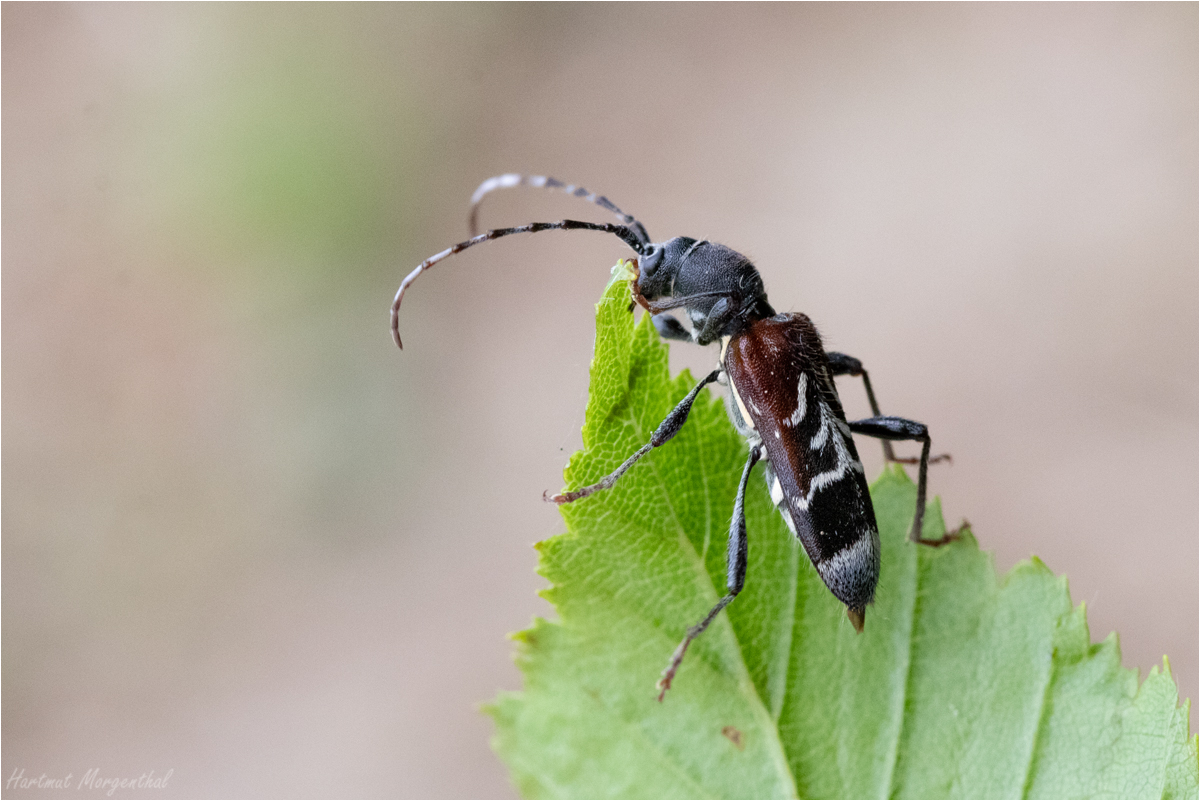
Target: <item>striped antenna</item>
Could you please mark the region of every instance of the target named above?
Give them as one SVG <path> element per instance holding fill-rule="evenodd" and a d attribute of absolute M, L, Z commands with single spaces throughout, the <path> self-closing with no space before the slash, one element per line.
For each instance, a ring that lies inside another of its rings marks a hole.
<path fill-rule="evenodd" d="M 552 177 L 511 173 L 489 178 L 480 185 L 472 196 L 468 224 L 470 236 L 475 236 L 478 230 L 478 207 L 484 196 L 497 189 L 519 186 L 528 186 L 561 190 L 576 197 L 585 199 L 615 214 L 622 223 L 632 229 L 642 244 L 650 244 L 650 240 L 644 226 L 632 216 L 623 212 L 604 196 L 597 195 L 584 188 L 571 184 L 567 184 Z"/>
<path fill-rule="evenodd" d="M 638 232 L 627 226 L 608 223 L 598 223 L 570 220 L 562 220 L 557 222 L 536 222 L 517 227 L 491 230 L 459 243 L 426 259 L 403 280 L 395 296 L 391 309 L 391 328 L 393 339 L 397 346 L 403 349 L 398 326 L 398 313 L 405 292 L 418 276 L 436 264 L 451 256 L 480 243 L 519 233 L 534 233 L 546 230 L 588 230 L 606 232 L 617 236 L 639 255 L 647 255 L 647 244 L 642 241 Z M 644 236 L 645 231 L 639 233 Z"/>

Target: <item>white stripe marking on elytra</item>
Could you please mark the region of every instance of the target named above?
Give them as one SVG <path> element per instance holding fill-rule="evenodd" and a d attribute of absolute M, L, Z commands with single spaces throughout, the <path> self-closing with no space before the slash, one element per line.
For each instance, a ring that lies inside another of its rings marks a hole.
<path fill-rule="evenodd" d="M 807 373 L 802 372 L 798 384 L 798 396 L 797 407 L 791 416 L 784 421 L 784 423 L 794 427 L 802 421 L 806 414 L 807 398 Z"/>
<path fill-rule="evenodd" d="M 833 427 L 831 421 L 832 415 L 826 403 L 819 401 L 819 412 L 820 420 L 817 434 L 812 437 L 810 444 L 810 449 L 815 451 L 823 449 L 829 437 L 830 431 Z"/>
<path fill-rule="evenodd" d="M 835 464 L 833 468 L 817 475 L 810 481 L 808 493 L 798 499 L 796 505 L 802 511 L 806 511 L 816 492 L 845 478 L 851 469 L 864 474 L 864 469 L 860 461 L 851 456 L 847 443 L 850 436 L 849 426 L 834 415 L 827 403 L 819 402 L 820 423 L 818 432 L 812 439 L 810 446 L 812 450 L 821 450 L 827 442 L 832 441 L 835 459 Z"/>
<path fill-rule="evenodd" d="M 730 388 L 733 396 L 740 411 L 744 421 L 751 430 L 755 430 L 755 425 L 746 407 L 732 382 L 730 382 Z"/>

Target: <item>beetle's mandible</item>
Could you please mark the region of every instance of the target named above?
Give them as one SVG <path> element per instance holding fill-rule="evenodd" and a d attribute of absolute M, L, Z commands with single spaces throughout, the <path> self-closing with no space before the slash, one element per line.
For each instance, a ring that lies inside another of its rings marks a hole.
<path fill-rule="evenodd" d="M 719 346 L 718 366 L 686 395 L 641 448 L 597 484 L 547 498 L 559 504 L 573 502 L 610 487 L 645 454 L 669 441 L 682 427 L 699 392 L 713 381 L 728 387 L 726 405 L 731 420 L 750 445 L 735 499 L 727 551 L 727 592 L 699 623 L 689 628 L 658 683 L 660 702 L 669 687 L 689 645 L 742 590 L 746 576 L 747 554 L 744 497 L 752 469 L 759 460 L 766 460 L 765 478 L 774 504 L 805 550 L 826 586 L 845 607 L 855 630 L 863 631 L 866 606 L 872 603 L 880 569 L 880 540 L 867 482 L 852 436 L 854 432 L 882 440 L 885 460 L 918 465 L 917 503 L 909 539 L 933 546 L 954 539 L 954 534 L 935 540 L 920 540 L 925 507 L 928 464 L 950 457 L 930 457 L 930 436 L 925 424 L 881 414 L 868 375 L 859 360 L 841 353 L 826 352 L 811 319 L 800 313 L 776 313 L 768 301 L 761 276 L 748 258 L 721 244 L 681 236 L 654 244 L 642 224 L 601 196 L 549 177 L 508 174 L 485 180 L 472 197 L 469 221 L 471 237 L 425 260 L 403 280 L 391 308 L 391 332 L 399 347 L 398 313 L 405 291 L 420 274 L 448 257 L 477 244 L 513 234 L 553 230 L 595 230 L 615 235 L 637 254 L 630 284 L 632 301 L 646 309 L 662 338 Z M 475 236 L 478 204 L 489 191 L 521 185 L 559 189 L 597 204 L 618 216 L 619 224 L 565 220 L 492 230 Z M 847 422 L 833 379 L 839 375 L 861 376 L 873 417 Z M 920 441 L 922 454 L 916 458 L 896 458 L 890 440 Z M 690 331 L 667 312 L 678 309 L 687 315 Z"/>

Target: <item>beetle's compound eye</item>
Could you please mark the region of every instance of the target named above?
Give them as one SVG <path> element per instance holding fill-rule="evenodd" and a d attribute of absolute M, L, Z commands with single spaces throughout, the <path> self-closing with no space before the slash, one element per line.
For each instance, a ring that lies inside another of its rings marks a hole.
<path fill-rule="evenodd" d="M 645 255 L 639 257 L 639 271 L 641 276 L 648 277 L 652 277 L 656 272 L 661 264 L 663 256 L 663 249 L 661 245 L 655 244 L 649 246 Z"/>

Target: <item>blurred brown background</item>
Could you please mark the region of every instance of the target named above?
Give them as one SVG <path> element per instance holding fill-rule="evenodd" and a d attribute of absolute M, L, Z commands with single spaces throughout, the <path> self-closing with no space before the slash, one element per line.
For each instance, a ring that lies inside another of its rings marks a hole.
<path fill-rule="evenodd" d="M 1035 553 L 1070 579 L 1074 598 L 1087 603 L 1094 639 L 1120 630 L 1126 665 L 1145 671 L 1169 653 L 1183 696 L 1198 696 L 1197 5 L 737 5 L 733 6 L 11 5 L 3 6 L 3 775 L 174 773 L 165 793 L 180 796 L 488 796 L 512 794 L 476 704 L 521 684 L 504 635 L 545 613 L 531 544 L 562 530 L 556 510 L 540 501 L 579 442 L 592 340 L 592 307 L 623 247 L 610 236 L 551 234 L 491 244 L 444 264 L 413 287 L 403 314 L 404 353 L 390 344 L 386 311 L 399 280 L 423 258 L 464 237 L 467 200 L 481 179 L 505 171 L 544 172 L 607 194 L 662 239 L 681 234 L 715 238 L 757 260 L 776 308 L 810 313 L 832 347 L 865 360 L 887 412 L 924 420 L 955 463 L 931 474 L 952 526 L 966 516 L 1002 570 Z M 530 189 L 489 197 L 484 225 L 606 215 L 579 201 Z M 676 365 L 708 370 L 713 352 L 677 345 Z M 851 414 L 866 414 L 860 388 L 843 392 Z"/>

